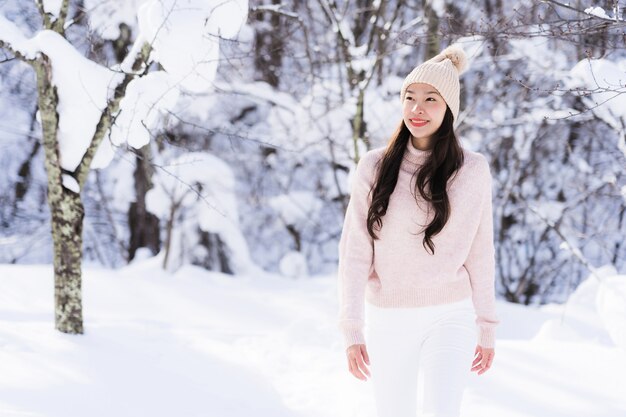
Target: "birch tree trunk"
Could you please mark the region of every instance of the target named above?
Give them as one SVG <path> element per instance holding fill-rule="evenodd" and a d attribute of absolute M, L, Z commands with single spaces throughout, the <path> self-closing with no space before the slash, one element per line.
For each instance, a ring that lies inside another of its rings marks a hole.
<path fill-rule="evenodd" d="M 52 82 L 52 65 L 46 54 L 40 54 L 38 58 L 29 62 L 36 71 L 38 94 L 38 105 L 41 119 L 48 187 L 48 202 L 51 214 L 51 222 L 53 245 L 55 292 L 55 328 L 63 333 L 83 334 L 81 273 L 82 263 L 82 230 L 84 214 L 84 207 L 81 199 L 80 192 L 86 182 L 94 156 L 112 122 L 111 115 L 118 111 L 120 102 L 124 96 L 128 85 L 136 76 L 145 75 L 148 68 L 146 64 L 151 49 L 148 44 L 144 44 L 132 66 L 134 72 L 144 67 L 144 74 L 127 73 L 115 89 L 114 95 L 103 111 L 89 146 L 80 163 L 73 173 L 62 169 L 59 152 L 58 131 L 58 115 L 57 110 L 59 101 L 56 89 Z M 75 192 L 63 186 L 63 175 L 75 181 L 79 192 Z"/>
<path fill-rule="evenodd" d="M 50 210 L 54 257 L 55 303 L 55 328 L 63 333 L 83 334 L 81 276 L 82 250 L 82 225 L 84 214 L 84 209 L 80 194 L 63 187 L 63 175 L 71 175 L 68 173 L 64 174 L 61 168 L 57 140 L 58 114 L 57 115 L 58 96 L 51 80 L 52 69 L 47 57 L 43 55 L 33 63 L 37 78 L 39 109 L 41 118 L 48 188 L 48 202 Z"/>
<path fill-rule="evenodd" d="M 59 184 L 55 184 L 60 190 L 54 191 L 55 195 L 48 198 L 51 213 L 54 254 L 55 308 L 55 328 L 63 333 L 83 334 L 81 275 L 82 253 L 82 228 L 84 213 L 83 204 L 80 195 L 64 188 Z M 50 178 L 50 171 L 48 170 L 48 183 L 50 191 L 52 186 Z"/>

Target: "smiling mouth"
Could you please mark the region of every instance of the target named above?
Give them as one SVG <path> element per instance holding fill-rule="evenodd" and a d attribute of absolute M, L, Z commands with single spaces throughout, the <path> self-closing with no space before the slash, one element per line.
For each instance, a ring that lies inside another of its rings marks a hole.
<path fill-rule="evenodd" d="M 428 123 L 428 121 L 422 120 L 409 119 L 410 123 L 414 126 L 419 127 L 423 126 Z"/>

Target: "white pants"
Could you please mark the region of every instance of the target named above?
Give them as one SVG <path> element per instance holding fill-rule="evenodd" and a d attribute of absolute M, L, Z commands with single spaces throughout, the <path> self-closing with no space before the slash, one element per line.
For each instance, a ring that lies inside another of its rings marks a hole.
<path fill-rule="evenodd" d="M 417 417 L 418 401 L 421 409 L 420 417 L 458 417 L 464 390 L 467 385 L 477 340 L 474 308 L 470 297 L 457 302 L 413 308 L 380 308 L 366 302 L 366 323 L 365 330 L 366 346 L 370 360 L 370 369 L 378 417 Z M 418 374 L 421 380 L 419 386 L 421 394 L 418 398 Z"/>

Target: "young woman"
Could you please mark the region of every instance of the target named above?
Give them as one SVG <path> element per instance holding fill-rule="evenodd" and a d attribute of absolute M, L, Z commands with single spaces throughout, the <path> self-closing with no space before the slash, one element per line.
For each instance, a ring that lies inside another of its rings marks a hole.
<path fill-rule="evenodd" d="M 419 397 L 423 417 L 455 417 L 459 415 L 464 389 L 473 370 L 480 376 L 489 369 L 494 358 L 495 328 L 499 322 L 495 309 L 494 277 L 495 273 L 492 215 L 492 179 L 487 159 L 481 154 L 462 148 L 454 133 L 453 124 L 459 113 L 460 93 L 459 75 L 465 70 L 467 58 L 459 46 L 450 46 L 433 58 L 416 67 L 405 79 L 401 91 L 404 118 L 386 146 L 370 150 L 358 161 L 339 246 L 339 282 L 340 308 L 339 327 L 344 335 L 349 370 L 355 377 L 364 380 L 369 375 L 373 381 L 378 417 L 416 417 Z M 418 373 L 422 376 L 420 387 L 422 395 L 418 397 Z"/>

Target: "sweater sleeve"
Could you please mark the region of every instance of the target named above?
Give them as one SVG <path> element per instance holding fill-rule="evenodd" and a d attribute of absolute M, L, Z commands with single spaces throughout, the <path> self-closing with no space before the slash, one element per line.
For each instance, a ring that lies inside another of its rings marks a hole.
<path fill-rule="evenodd" d="M 495 251 L 493 237 L 492 179 L 487 160 L 483 159 L 481 163 L 481 181 L 484 185 L 482 202 L 480 212 L 480 222 L 467 258 L 464 264 L 469 274 L 472 291 L 472 299 L 476 314 L 476 323 L 478 327 L 478 345 L 487 348 L 493 348 L 495 344 L 495 328 L 499 322 L 496 314 L 495 303 Z"/>
<path fill-rule="evenodd" d="M 373 166 L 371 154 L 366 154 L 360 160 L 357 165 L 352 183 L 350 199 L 347 208 L 338 249 L 338 275 L 339 319 L 338 326 L 342 333 L 346 348 L 354 344 L 364 344 L 365 340 L 363 335 L 365 291 L 368 278 L 373 262 L 373 240 L 367 231 L 367 214 L 370 202 L 370 190 L 373 180 Z"/>

